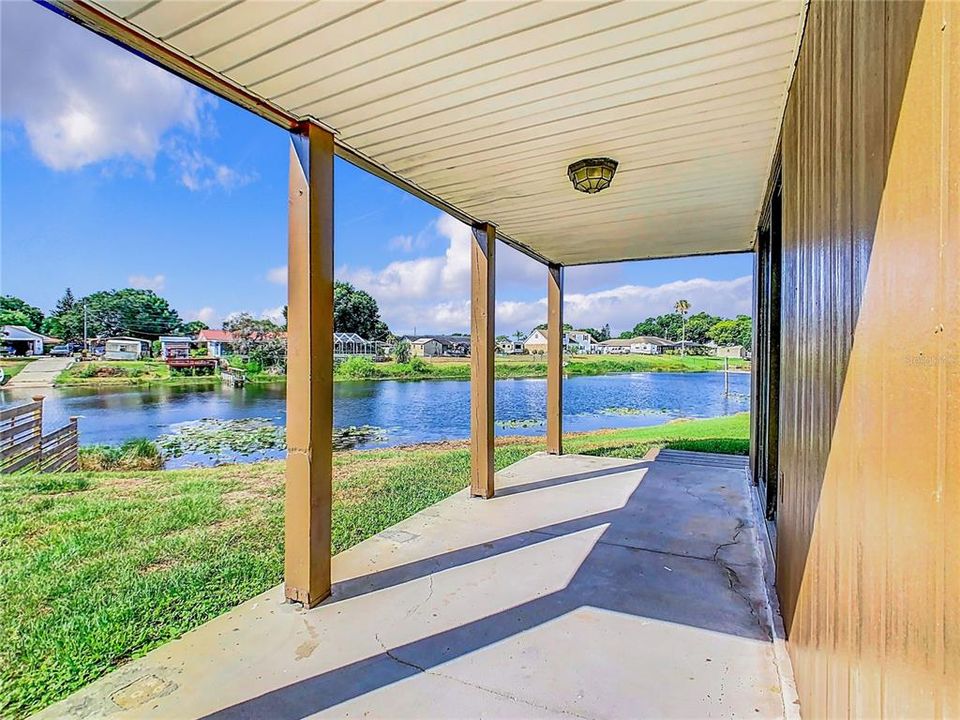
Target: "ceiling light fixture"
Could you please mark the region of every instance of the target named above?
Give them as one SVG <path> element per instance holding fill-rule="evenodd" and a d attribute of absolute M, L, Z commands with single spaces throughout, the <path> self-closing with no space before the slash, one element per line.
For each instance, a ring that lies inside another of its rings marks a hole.
<path fill-rule="evenodd" d="M 581 160 L 572 164 L 568 168 L 568 176 L 576 190 L 589 194 L 597 193 L 609 187 L 618 166 L 618 162 L 609 158 L 590 158 Z"/>

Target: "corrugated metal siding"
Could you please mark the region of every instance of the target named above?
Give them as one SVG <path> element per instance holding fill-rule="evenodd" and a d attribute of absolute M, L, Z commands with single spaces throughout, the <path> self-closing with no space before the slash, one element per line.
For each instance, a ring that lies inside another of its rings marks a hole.
<path fill-rule="evenodd" d="M 784 207 L 780 451 L 782 499 L 778 517 L 778 584 L 804 717 L 960 717 L 960 378 L 960 3 L 812 3 L 782 132 Z"/>

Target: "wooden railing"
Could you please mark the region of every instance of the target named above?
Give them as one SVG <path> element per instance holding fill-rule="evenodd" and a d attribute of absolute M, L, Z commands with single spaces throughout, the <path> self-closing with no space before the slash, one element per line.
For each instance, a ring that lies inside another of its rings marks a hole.
<path fill-rule="evenodd" d="M 0 410 L 0 474 L 19 472 L 68 472 L 78 470 L 78 425 L 76 417 L 71 417 L 67 425 L 44 435 L 42 430 L 43 396 L 34 396 L 31 403 Z"/>

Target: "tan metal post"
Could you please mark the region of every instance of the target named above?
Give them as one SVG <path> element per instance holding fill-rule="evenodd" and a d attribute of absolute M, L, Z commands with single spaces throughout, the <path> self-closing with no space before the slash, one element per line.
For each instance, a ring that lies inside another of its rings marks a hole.
<path fill-rule="evenodd" d="M 562 399 L 563 379 L 563 267 L 551 263 L 548 267 L 547 292 L 548 305 L 547 332 L 547 452 L 556 455 L 562 454 L 562 427 L 563 405 Z"/>
<path fill-rule="evenodd" d="M 287 439 L 285 515 L 285 593 L 288 600 L 314 606 L 331 594 L 331 571 L 333 384 L 333 178 L 334 146 L 332 133 L 315 123 L 305 123 L 291 134 L 289 189 L 288 308 Z"/>
<path fill-rule="evenodd" d="M 494 497 L 494 354 L 495 256 L 496 234 L 495 226 L 487 223 L 473 227 L 471 257 L 471 495 L 486 498 Z"/>

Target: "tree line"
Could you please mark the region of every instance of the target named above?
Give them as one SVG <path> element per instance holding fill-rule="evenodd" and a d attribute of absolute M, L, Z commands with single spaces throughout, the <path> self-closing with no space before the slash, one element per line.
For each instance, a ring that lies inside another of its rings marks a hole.
<path fill-rule="evenodd" d="M 678 312 L 649 317 L 635 325 L 633 329 L 622 333 L 618 336 L 625 339 L 640 336 L 654 336 L 676 342 L 685 336 L 687 341 L 703 344 L 711 341 L 719 345 L 741 345 L 749 347 L 752 339 L 752 319 L 747 315 L 738 315 L 734 318 L 725 318 L 703 312 L 696 313 L 686 318 L 684 327 L 684 316 Z"/>
<path fill-rule="evenodd" d="M 675 342 L 685 339 L 691 342 L 701 344 L 712 342 L 722 346 L 733 345 L 751 346 L 752 337 L 752 319 L 746 315 L 738 315 L 734 318 L 726 318 L 702 312 L 684 318 L 684 313 L 676 312 L 647 318 L 635 325 L 632 329 L 621 332 L 617 337 L 621 339 L 628 339 L 639 336 L 652 336 Z M 599 328 L 589 327 L 578 328 L 580 332 L 588 332 L 597 342 L 607 341 L 613 337 L 608 323 Z M 521 342 L 531 334 L 518 330 L 512 337 Z M 575 329 L 573 325 L 565 322 L 563 328 L 566 333 Z M 533 330 L 545 330 L 548 324 L 544 323 L 536 326 Z M 498 336 L 498 340 L 508 340 L 507 336 Z"/>
<path fill-rule="evenodd" d="M 82 341 L 85 335 L 85 320 L 87 338 L 127 336 L 153 340 L 161 335 L 195 335 L 209 326 L 199 320 L 185 321 L 168 301 L 153 291 L 129 288 L 99 291 L 78 298 L 68 287 L 49 314 L 17 297 L 9 295 L 0 296 L 0 325 L 21 325 L 35 332 L 67 341 Z M 336 332 L 355 333 L 369 340 L 387 340 L 392 334 L 380 315 L 376 300 L 368 293 L 342 281 L 336 281 L 334 289 L 334 326 Z M 255 318 L 248 313 L 239 313 L 224 322 L 224 329 L 253 334 L 276 334 L 286 329 L 286 307 L 284 307 L 283 322 Z"/>

